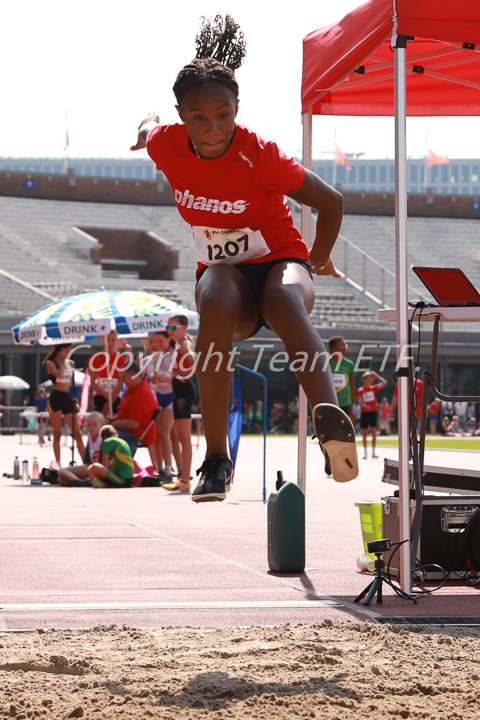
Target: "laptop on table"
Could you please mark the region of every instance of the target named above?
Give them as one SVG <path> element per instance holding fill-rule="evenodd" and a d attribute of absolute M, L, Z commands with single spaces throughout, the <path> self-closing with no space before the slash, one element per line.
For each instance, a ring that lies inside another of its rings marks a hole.
<path fill-rule="evenodd" d="M 422 282 L 436 301 L 438 306 L 447 307 L 464 307 L 468 306 L 473 307 L 480 306 L 480 294 L 472 283 L 461 269 L 457 268 L 447 268 L 423 267 L 413 266 L 412 269 Z M 417 303 L 409 303 L 409 305 L 414 305 Z"/>

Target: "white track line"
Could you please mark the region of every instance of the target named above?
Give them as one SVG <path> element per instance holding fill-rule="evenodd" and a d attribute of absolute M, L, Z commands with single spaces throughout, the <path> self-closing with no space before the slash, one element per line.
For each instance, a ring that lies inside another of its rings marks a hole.
<path fill-rule="evenodd" d="M 325 600 L 295 601 L 212 601 L 160 602 L 108 602 L 36 603 L 0 604 L 0 611 L 11 612 L 64 610 L 118 610 L 161 609 L 165 610 L 178 609 L 226 609 L 249 608 L 298 608 L 342 606 L 334 600 L 324 599 Z"/>

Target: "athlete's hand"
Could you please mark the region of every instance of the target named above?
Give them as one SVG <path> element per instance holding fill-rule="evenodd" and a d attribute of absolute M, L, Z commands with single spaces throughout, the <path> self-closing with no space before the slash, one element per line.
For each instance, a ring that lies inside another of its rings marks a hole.
<path fill-rule="evenodd" d="M 149 133 L 155 126 L 159 124 L 160 120 L 158 113 L 155 112 L 148 115 L 140 124 L 138 128 L 138 134 L 137 143 L 129 148 L 132 151 L 134 151 L 146 148 L 146 141 Z"/>
<path fill-rule="evenodd" d="M 332 276 L 338 278 L 343 278 L 344 276 L 334 265 L 330 256 L 325 264 L 316 263 L 313 257 L 310 255 L 310 268 L 313 274 L 324 276 Z"/>

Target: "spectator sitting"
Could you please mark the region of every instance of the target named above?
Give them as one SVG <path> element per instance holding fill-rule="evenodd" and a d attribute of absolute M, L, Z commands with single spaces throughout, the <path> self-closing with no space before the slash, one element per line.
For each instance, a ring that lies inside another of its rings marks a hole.
<path fill-rule="evenodd" d="M 142 436 L 150 424 L 158 404 L 155 394 L 145 378 L 138 363 L 133 361 L 130 366 L 121 372 L 122 379 L 127 388 L 120 404 L 118 414 L 112 421 L 112 426 L 116 428 L 119 437 L 127 442 L 133 457 L 141 441 L 148 448 L 153 466 L 157 466 L 154 446 L 157 435 L 156 425 L 154 422 L 143 437 Z"/>
<path fill-rule="evenodd" d="M 453 430 L 450 429 L 450 422 L 448 416 L 445 416 L 441 424 L 441 435 L 444 436 L 453 436 L 454 434 Z"/>
<path fill-rule="evenodd" d="M 477 430 L 476 424 L 476 420 L 474 417 L 470 417 L 467 423 L 467 427 L 466 434 L 472 435 L 480 434 Z"/>
<path fill-rule="evenodd" d="M 105 425 L 101 430 L 100 434 L 102 441 L 100 451 L 101 463 L 96 462 L 88 466 L 88 476 L 93 486 L 97 488 L 127 488 L 132 487 L 134 469 L 133 458 L 128 443 L 124 440 L 118 437 L 116 429 L 110 425 Z"/>
<path fill-rule="evenodd" d="M 451 422 L 449 426 L 449 430 L 455 435 L 460 435 L 464 434 L 464 430 L 457 415 L 454 415 Z"/>
<path fill-rule="evenodd" d="M 89 480 L 88 465 L 100 461 L 100 452 L 102 440 L 100 432 L 105 422 L 105 418 L 99 413 L 94 411 L 87 414 L 85 420 L 87 432 L 87 441 L 82 465 L 74 466 L 70 466 L 67 468 L 60 468 L 58 471 L 58 484 L 65 486 L 75 486 L 77 487 L 91 484 Z"/>

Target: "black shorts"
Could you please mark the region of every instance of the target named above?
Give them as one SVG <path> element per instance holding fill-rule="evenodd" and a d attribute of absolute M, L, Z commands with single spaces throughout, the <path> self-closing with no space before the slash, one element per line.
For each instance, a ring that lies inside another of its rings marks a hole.
<path fill-rule="evenodd" d="M 247 281 L 254 297 L 257 308 L 259 308 L 260 298 L 264 283 L 268 275 L 272 268 L 281 263 L 288 263 L 292 262 L 301 265 L 308 273 L 313 280 L 309 262 L 302 258 L 289 257 L 258 263 L 246 263 L 239 265 L 235 265 L 236 269 L 240 271 Z M 255 335 L 262 327 L 270 328 L 259 312 L 256 326 L 251 335 Z M 205 268 L 199 274 L 197 278 L 197 283 L 203 274 L 207 268 Z"/>
<path fill-rule="evenodd" d="M 182 381 L 175 379 L 172 380 L 173 398 L 173 412 L 175 420 L 182 419 L 189 419 L 191 416 L 191 411 L 195 393 L 193 385 L 190 381 Z"/>
<path fill-rule="evenodd" d="M 96 411 L 106 416 L 108 415 L 108 399 L 103 396 L 99 394 L 95 394 L 93 398 L 93 404 Z M 121 400 L 118 397 L 112 404 L 112 413 L 114 414 L 118 412 L 120 405 Z"/>
<path fill-rule="evenodd" d="M 47 407 L 51 413 L 61 411 L 63 415 L 71 414 L 74 411 L 75 403 L 74 399 L 70 397 L 68 392 L 56 390 L 52 390 L 50 394 Z"/>
<path fill-rule="evenodd" d="M 378 411 L 370 411 L 368 412 L 362 412 L 360 420 L 360 429 L 377 428 Z"/>

